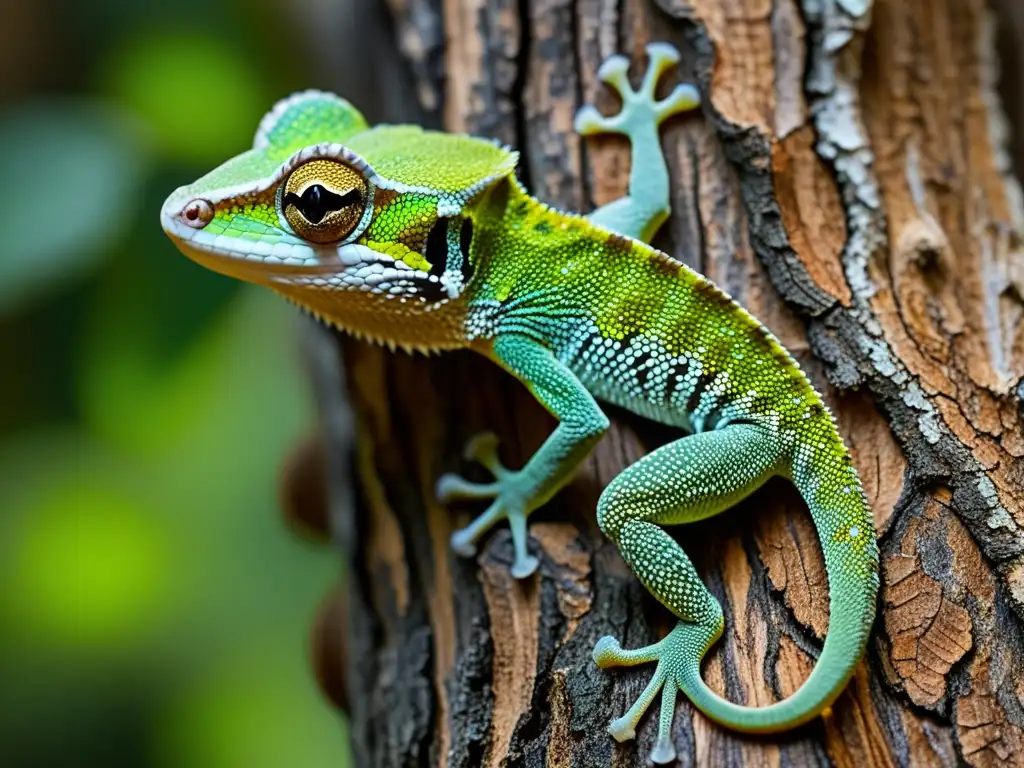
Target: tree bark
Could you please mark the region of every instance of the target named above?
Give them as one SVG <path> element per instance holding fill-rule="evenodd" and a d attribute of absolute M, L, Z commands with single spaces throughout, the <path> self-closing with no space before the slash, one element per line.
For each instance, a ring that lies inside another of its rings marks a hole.
<path fill-rule="evenodd" d="M 1014 0 L 989 8 L 978 0 L 590 0 L 391 0 L 387 5 L 420 102 L 449 129 L 500 139 L 522 150 L 522 179 L 537 197 L 568 209 L 589 210 L 624 193 L 629 169 L 625 140 L 582 140 L 570 131 L 574 112 L 585 99 L 616 108 L 594 74 L 605 56 L 623 51 L 642 72 L 646 41 L 669 40 L 686 52 L 680 77 L 700 84 L 703 113 L 673 122 L 663 133 L 673 181 L 673 215 L 655 245 L 718 282 L 776 333 L 810 373 L 834 410 L 873 505 L 882 551 L 879 611 L 866 658 L 829 716 L 789 734 L 752 739 L 715 727 L 681 697 L 673 731 L 681 765 L 1024 765 L 1024 435 L 1021 406 L 1024 347 L 1024 212 L 1002 102 L 1021 115 L 1022 15 Z M 656 640 L 673 621 L 639 584 L 593 521 L 599 491 L 622 468 L 673 435 L 611 408 L 613 428 L 571 485 L 531 518 L 531 546 L 542 561 L 538 575 L 519 583 L 508 574 L 513 552 L 507 529 L 490 534 L 475 561 L 457 560 L 448 549 L 448 536 L 476 510 L 447 510 L 433 500 L 433 482 L 444 471 L 476 472 L 459 458 L 464 441 L 482 429 L 497 431 L 507 465 L 520 466 L 553 428 L 553 421 L 516 381 L 470 352 L 414 358 L 325 334 L 316 374 L 330 426 L 346 397 L 356 416 L 356 505 L 339 525 L 350 561 L 349 703 L 355 753 L 361 766 L 641 766 L 654 742 L 655 717 L 643 720 L 635 742 L 617 745 L 604 729 L 641 691 L 653 669 L 597 670 L 589 655 L 598 637 L 613 633 L 628 647 Z M 792 487 L 779 480 L 717 519 L 673 530 L 726 612 L 726 633 L 704 664 L 709 685 L 734 701 L 761 706 L 790 695 L 810 673 L 828 625 L 827 587 L 820 550 L 805 508 Z M 329 461 L 337 474 L 345 470 L 344 442 L 334 433 Z M 338 355 L 345 359 L 345 384 L 330 379 Z"/>

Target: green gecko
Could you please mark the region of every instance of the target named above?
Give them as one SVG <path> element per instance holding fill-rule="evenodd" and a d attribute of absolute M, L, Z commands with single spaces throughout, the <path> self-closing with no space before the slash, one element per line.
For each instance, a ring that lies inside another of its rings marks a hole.
<path fill-rule="evenodd" d="M 498 462 L 496 437 L 483 435 L 470 442 L 467 453 L 491 470 L 493 482 L 479 484 L 446 474 L 436 486 L 440 500 L 490 499 L 487 510 L 451 538 L 455 552 L 470 557 L 481 535 L 508 519 L 514 546 L 513 575 L 524 579 L 538 567 L 527 546 L 527 516 L 563 487 L 610 425 L 595 399 L 615 404 L 687 433 L 629 466 L 608 485 L 597 504 L 597 522 L 647 589 L 679 619 L 675 629 L 650 647 L 625 651 L 612 636 L 599 639 L 592 655 L 600 668 L 656 662 L 655 673 L 641 696 L 608 730 L 619 741 L 633 738 L 638 721 L 662 689 L 658 737 L 650 758 L 660 764 L 676 759 L 670 734 L 678 687 L 712 720 L 740 731 L 766 733 L 792 728 L 819 716 L 843 690 L 863 652 L 875 612 L 879 560 L 872 517 L 851 459 L 827 408 L 797 364 L 768 330 L 706 278 L 646 244 L 669 215 L 669 176 L 658 138 L 662 120 L 698 106 L 698 91 L 683 84 L 661 101 L 654 95 L 660 77 L 679 61 L 678 52 L 668 44 L 651 44 L 648 70 L 638 91 L 629 87 L 626 58 L 614 55 L 597 72 L 623 99 L 620 113 L 606 118 L 589 105 L 577 113 L 579 134 L 620 133 L 631 139 L 629 195 L 584 216 L 557 211 L 528 195 L 515 178 L 517 153 L 488 141 L 401 125 L 371 127 L 351 104 L 331 94 L 311 90 L 280 101 L 259 125 L 253 148 L 170 195 L 160 214 L 163 228 L 185 255 L 218 272 L 269 287 L 332 325 L 374 342 L 425 352 L 467 347 L 485 355 L 518 378 L 560 423 L 520 471 L 507 469 Z M 699 675 L 702 658 L 723 632 L 723 610 L 701 581 L 686 553 L 663 528 L 720 514 L 776 475 L 792 479 L 809 506 L 824 552 L 830 592 L 830 625 L 821 655 L 809 679 L 789 699 L 761 708 L 737 706 L 710 690 Z"/>

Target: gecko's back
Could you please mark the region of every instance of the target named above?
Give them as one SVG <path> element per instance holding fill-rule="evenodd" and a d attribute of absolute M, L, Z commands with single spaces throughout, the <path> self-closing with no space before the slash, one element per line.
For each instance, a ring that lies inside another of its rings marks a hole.
<path fill-rule="evenodd" d="M 608 231 L 582 217 L 554 211 L 511 183 L 508 198 L 495 207 L 504 212 L 480 232 L 481 272 L 471 284 L 469 325 L 481 336 L 514 329 L 541 338 L 596 396 L 656 421 L 696 432 L 739 422 L 757 422 L 777 431 L 781 440 L 793 442 L 797 435 L 813 433 L 841 445 L 831 419 L 804 373 L 772 334 L 750 314 L 704 277 L 646 243 Z"/>

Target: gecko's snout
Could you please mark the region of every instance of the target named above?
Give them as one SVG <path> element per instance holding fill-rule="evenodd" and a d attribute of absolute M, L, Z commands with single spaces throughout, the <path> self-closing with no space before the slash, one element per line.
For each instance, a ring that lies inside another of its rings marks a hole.
<path fill-rule="evenodd" d="M 180 220 L 188 226 L 197 229 L 202 229 L 212 220 L 214 213 L 214 209 L 210 202 L 202 198 L 195 198 L 186 204 L 182 209 L 179 215 Z"/>

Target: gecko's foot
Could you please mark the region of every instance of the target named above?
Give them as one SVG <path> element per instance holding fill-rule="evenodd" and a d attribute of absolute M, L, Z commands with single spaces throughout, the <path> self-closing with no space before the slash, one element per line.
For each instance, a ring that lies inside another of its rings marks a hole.
<path fill-rule="evenodd" d="M 619 54 L 608 58 L 598 70 L 598 77 L 616 91 L 622 100 L 622 108 L 618 114 L 608 117 L 601 115 L 593 105 L 584 106 L 577 112 L 574 127 L 578 134 L 618 133 L 630 135 L 658 126 L 666 117 L 696 108 L 700 102 L 700 94 L 693 85 L 683 84 L 677 86 L 669 96 L 662 100 L 656 98 L 655 91 L 661 76 L 679 62 L 680 58 L 678 51 L 668 43 L 651 43 L 646 47 L 650 63 L 640 88 L 634 91 L 630 86 L 627 75 L 629 60 Z"/>
<path fill-rule="evenodd" d="M 527 552 L 527 516 L 531 510 L 524 493 L 526 489 L 519 472 L 509 470 L 501 464 L 497 454 L 498 438 L 489 432 L 473 437 L 465 447 L 464 455 L 467 460 L 477 461 L 489 470 L 496 480 L 490 483 L 474 483 L 454 474 L 445 474 L 438 479 L 436 487 L 437 498 L 442 503 L 465 499 L 494 499 L 489 507 L 468 525 L 452 534 L 450 542 L 453 550 L 462 557 L 470 557 L 476 554 L 476 541 L 492 527 L 504 519 L 509 520 L 515 555 L 511 573 L 516 578 L 527 578 L 537 569 L 539 561 Z"/>
<path fill-rule="evenodd" d="M 632 666 L 653 661 L 657 663 L 654 675 L 640 696 L 623 716 L 611 722 L 607 730 L 618 742 L 635 738 L 637 724 L 661 690 L 662 697 L 658 736 L 650 757 L 653 763 L 660 764 L 672 763 L 677 757 L 671 738 L 671 729 L 677 693 L 683 683 L 683 674 L 699 669 L 700 661 L 706 651 L 721 634 L 721 626 L 713 627 L 700 624 L 680 621 L 670 634 L 655 644 L 634 650 L 623 649 L 617 640 L 609 636 L 602 637 L 593 648 L 593 659 L 601 669 L 616 666 Z"/>

